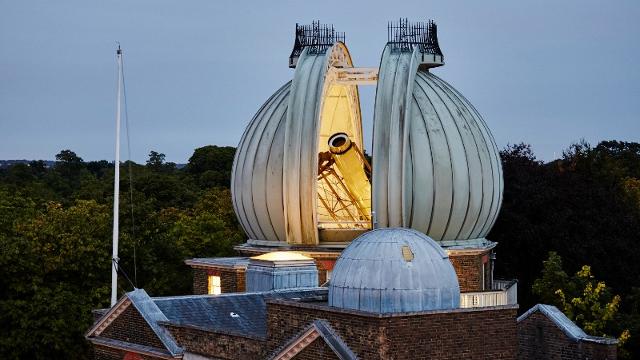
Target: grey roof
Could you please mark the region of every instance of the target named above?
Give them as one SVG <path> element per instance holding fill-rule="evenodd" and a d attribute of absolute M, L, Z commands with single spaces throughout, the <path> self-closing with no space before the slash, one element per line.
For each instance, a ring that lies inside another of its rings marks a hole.
<path fill-rule="evenodd" d="M 147 293 L 142 289 L 135 289 L 135 290 L 126 294 L 126 295 L 131 301 L 133 306 L 136 308 L 171 354 L 174 355 L 182 354 L 183 350 L 175 341 L 168 330 L 161 326 L 159 323 L 168 320 L 166 316 Z"/>
<path fill-rule="evenodd" d="M 580 341 L 593 342 L 605 344 L 617 344 L 617 339 L 611 338 L 599 337 L 586 334 L 584 331 L 568 318 L 556 307 L 552 305 L 541 304 L 537 304 L 526 312 L 517 318 L 517 322 L 520 322 L 526 319 L 534 313 L 539 311 L 549 319 L 571 339 L 574 341 Z"/>
<path fill-rule="evenodd" d="M 185 264 L 192 266 L 211 266 L 227 268 L 232 268 L 239 269 L 246 268 L 249 261 L 249 257 L 219 257 L 215 258 L 196 258 L 185 260 Z"/>
<path fill-rule="evenodd" d="M 327 288 L 299 288 L 299 289 L 249 293 L 235 293 L 216 295 L 200 295 L 153 298 L 154 302 L 167 318 L 166 322 L 174 325 L 198 328 L 204 330 L 256 338 L 266 338 L 267 327 L 266 320 L 266 301 L 270 299 L 314 299 L 326 296 Z"/>
<path fill-rule="evenodd" d="M 140 353 L 150 355 L 155 357 L 164 358 L 173 357 L 175 356 L 164 349 L 160 349 L 150 346 L 132 343 L 104 337 L 97 336 L 88 338 L 89 341 L 95 344 L 101 345 L 109 347 L 114 347 L 120 349 L 130 349 Z"/>
<path fill-rule="evenodd" d="M 431 310 L 459 308 L 460 294 L 458 281 L 455 271 L 443 249 L 432 239 L 415 230 L 402 228 L 385 228 L 373 230 L 358 237 L 345 249 L 337 261 L 332 273 L 332 278 L 329 285 L 329 306 L 380 313 L 398 313 Z"/>
<path fill-rule="evenodd" d="M 358 358 L 337 333 L 334 330 L 327 321 L 323 320 L 315 320 L 313 323 L 320 335 L 325 341 L 327 344 L 341 360 L 349 360 Z"/>
<path fill-rule="evenodd" d="M 476 250 L 480 249 L 484 250 L 488 250 L 496 247 L 497 243 L 483 238 L 477 238 L 479 239 L 459 240 L 446 240 L 438 241 L 438 244 L 447 250 L 464 250 L 471 249 Z"/>

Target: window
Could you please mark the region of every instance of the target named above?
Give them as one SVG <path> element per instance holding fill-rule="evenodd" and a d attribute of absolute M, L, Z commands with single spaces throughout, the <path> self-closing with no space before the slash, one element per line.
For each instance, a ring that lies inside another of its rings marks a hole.
<path fill-rule="evenodd" d="M 208 278 L 208 294 L 221 294 L 221 280 L 220 276 L 209 275 Z"/>

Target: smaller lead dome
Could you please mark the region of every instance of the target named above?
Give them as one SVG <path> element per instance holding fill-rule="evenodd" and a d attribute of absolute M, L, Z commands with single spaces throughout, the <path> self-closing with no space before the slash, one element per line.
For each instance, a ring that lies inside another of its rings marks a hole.
<path fill-rule="evenodd" d="M 370 231 L 356 238 L 342 253 L 335 265 L 329 287 L 329 306 L 380 313 L 394 313 L 459 308 L 460 292 L 456 273 L 445 252 L 434 240 L 416 230 L 401 228 L 383 228 Z"/>

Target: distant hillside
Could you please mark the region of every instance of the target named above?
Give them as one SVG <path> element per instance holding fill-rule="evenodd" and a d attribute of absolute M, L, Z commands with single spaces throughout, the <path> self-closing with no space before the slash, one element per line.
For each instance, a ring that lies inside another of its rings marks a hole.
<path fill-rule="evenodd" d="M 16 164 L 27 164 L 34 160 L 29 160 L 23 159 L 21 160 L 0 160 L 0 169 L 2 169 L 10 167 Z M 47 168 L 49 168 L 55 165 L 55 161 L 51 160 L 43 160 Z M 181 164 L 176 164 L 176 168 L 180 169 L 184 168 L 187 164 L 179 163 Z"/>
<path fill-rule="evenodd" d="M 20 160 L 0 160 L 0 169 L 10 167 L 16 164 L 27 164 L 34 160 L 29 160 L 24 159 Z M 55 161 L 49 160 L 44 160 L 44 164 L 45 163 L 47 168 L 52 167 L 55 163 Z"/>

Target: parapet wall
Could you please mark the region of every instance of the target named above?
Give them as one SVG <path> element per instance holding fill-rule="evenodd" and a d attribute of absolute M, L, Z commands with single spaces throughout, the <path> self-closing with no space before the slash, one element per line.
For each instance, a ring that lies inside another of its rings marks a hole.
<path fill-rule="evenodd" d="M 277 300 L 268 302 L 268 338 L 267 343 L 268 353 L 275 351 L 278 347 L 292 339 L 316 319 L 325 319 L 346 344 L 359 358 L 368 359 L 457 359 L 473 357 L 492 359 L 517 359 L 516 306 L 508 306 L 401 314 L 397 315 L 383 315 L 354 311 L 348 311 L 316 304 Z"/>

